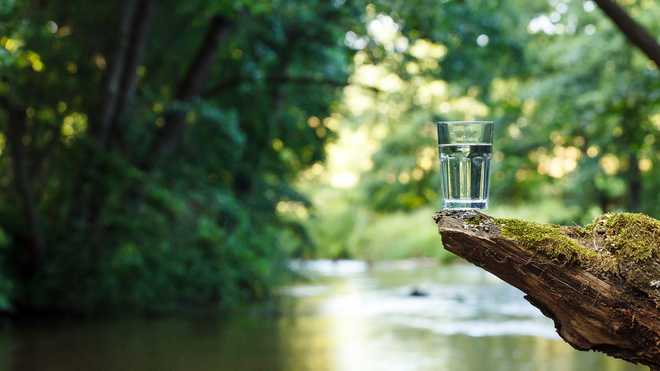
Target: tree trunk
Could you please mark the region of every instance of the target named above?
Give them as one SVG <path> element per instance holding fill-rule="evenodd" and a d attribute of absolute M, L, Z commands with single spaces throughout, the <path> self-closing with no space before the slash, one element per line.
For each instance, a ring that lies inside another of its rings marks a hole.
<path fill-rule="evenodd" d="M 154 4 L 153 0 L 123 0 L 120 10 L 120 18 L 117 43 L 109 69 L 104 79 L 103 97 L 98 114 L 98 119 L 92 127 L 92 135 L 102 149 L 109 145 L 109 134 L 118 132 L 119 122 L 135 92 L 138 75 L 138 69 L 146 44 L 149 25 L 153 12 Z M 95 224 L 102 207 L 106 195 L 101 191 L 94 173 L 103 173 L 105 164 L 88 148 L 87 159 L 73 183 L 72 194 L 79 198 L 79 202 L 70 209 L 69 219 L 86 224 Z"/>
<path fill-rule="evenodd" d="M 93 126 L 92 130 L 99 143 L 105 143 L 112 122 L 116 107 L 127 53 L 131 36 L 131 26 L 133 22 L 134 6 L 135 0 L 123 0 L 119 20 L 117 44 L 113 51 L 108 70 L 104 78 L 104 87 L 103 96 L 98 115 L 98 124 Z"/>
<path fill-rule="evenodd" d="M 91 129 L 93 137 L 101 149 L 110 148 L 119 141 L 111 141 L 111 135 L 119 137 L 122 118 L 129 106 L 136 90 L 138 78 L 138 69 L 146 47 L 149 28 L 155 5 L 153 0 L 124 0 L 120 8 L 117 42 L 109 68 L 104 79 L 103 93 L 98 112 L 98 117 Z M 80 200 L 69 210 L 69 218 L 75 223 L 80 223 L 83 231 L 91 236 L 91 247 L 97 257 L 101 252 L 101 241 L 105 237 L 100 231 L 100 219 L 108 193 L 99 182 L 98 175 L 106 172 L 107 163 L 103 160 L 90 148 L 86 148 L 86 159 L 71 188 L 72 194 Z"/>
<path fill-rule="evenodd" d="M 554 321 L 557 333 L 577 350 L 596 350 L 615 357 L 656 368 L 660 368 L 660 221 L 640 214 L 605 214 L 586 227 L 563 227 L 539 224 L 511 219 L 495 219 L 475 211 L 442 211 L 434 215 L 445 248 L 492 273 L 526 293 L 526 299 Z"/>
<path fill-rule="evenodd" d="M 28 172 L 28 160 L 25 148 L 24 139 L 27 124 L 25 111 L 23 107 L 12 105 L 7 99 L 3 99 L 1 103 L 6 108 L 8 116 L 6 133 L 11 157 L 11 164 L 13 172 L 13 184 L 19 199 L 27 229 L 27 258 L 23 273 L 28 277 L 32 277 L 40 268 L 45 246 L 45 241 L 42 228 L 42 222 Z"/>
<path fill-rule="evenodd" d="M 641 197 L 643 189 L 641 172 L 638 164 L 639 160 L 636 151 L 630 151 L 628 158 L 628 169 L 626 179 L 627 177 L 628 189 L 628 201 L 627 210 L 634 211 L 640 210 L 641 204 Z"/>
<path fill-rule="evenodd" d="M 141 62 L 146 46 L 148 30 L 153 12 L 154 4 L 153 0 L 138 0 L 132 22 L 124 61 L 119 90 L 116 99 L 116 105 L 115 110 L 111 117 L 111 121 L 104 134 L 107 135 L 107 130 L 117 132 L 119 124 L 135 93 L 138 76 L 138 68 Z"/>

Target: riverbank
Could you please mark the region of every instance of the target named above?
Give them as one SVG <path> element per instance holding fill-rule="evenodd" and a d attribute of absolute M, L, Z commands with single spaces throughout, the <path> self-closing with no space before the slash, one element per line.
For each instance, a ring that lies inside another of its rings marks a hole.
<path fill-rule="evenodd" d="M 63 321 L 27 325 L 14 324 L 0 328 L 0 369 L 10 371 L 91 369 L 104 371 L 143 370 L 205 371 L 215 370 L 268 371 L 431 370 L 471 371 L 488 369 L 494 371 L 527 370 L 576 370 L 615 369 L 621 371 L 636 371 L 644 369 L 599 354 L 576 351 L 555 336 L 553 324 L 523 299 L 520 292 L 479 269 L 465 264 L 435 265 L 428 261 L 402 261 L 367 264 L 359 261 L 329 261 L 294 262 L 306 278 L 282 288 L 279 292 L 281 301 L 276 312 L 255 304 L 230 315 L 205 315 L 150 318 L 120 318 L 109 320 Z M 427 296 L 410 296 L 413 288 L 426 292 Z"/>

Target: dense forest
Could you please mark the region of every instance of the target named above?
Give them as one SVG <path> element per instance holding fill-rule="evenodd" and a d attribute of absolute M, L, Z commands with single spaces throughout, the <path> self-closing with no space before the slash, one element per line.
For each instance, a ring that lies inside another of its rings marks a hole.
<path fill-rule="evenodd" d="M 387 223 L 354 239 L 356 226 L 371 224 L 390 214 L 391 225 L 409 217 L 417 220 L 438 203 L 434 120 L 494 118 L 496 127 L 492 198 L 503 205 L 543 205 L 556 200 L 561 212 L 548 211 L 554 222 L 579 222 L 610 210 L 625 209 L 660 215 L 660 74 L 657 66 L 591 1 L 357 1 L 163 0 L 81 1 L 0 0 L 0 310 L 26 312 L 160 311 L 204 305 L 230 307 L 247 300 L 267 298 L 287 274 L 287 258 L 316 255 L 350 256 L 354 245 L 380 248 L 373 240 L 388 233 Z M 362 164 L 347 159 L 357 179 L 332 183 L 330 150 L 342 142 L 343 133 L 366 135 Z M 660 5 L 652 0 L 626 0 L 624 9 L 652 35 L 660 35 Z"/>

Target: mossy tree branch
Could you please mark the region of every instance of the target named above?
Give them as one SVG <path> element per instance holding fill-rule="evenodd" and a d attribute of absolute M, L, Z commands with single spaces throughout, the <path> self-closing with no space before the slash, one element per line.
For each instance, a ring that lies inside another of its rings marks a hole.
<path fill-rule="evenodd" d="M 558 334 L 576 349 L 600 351 L 615 357 L 646 365 L 654 369 L 660 368 L 660 221 L 641 214 L 620 213 L 603 215 L 586 227 L 566 227 L 533 223 L 514 219 L 496 219 L 475 211 L 442 211 L 434 215 L 445 248 L 492 273 L 526 293 L 526 299 L 554 321 Z"/>

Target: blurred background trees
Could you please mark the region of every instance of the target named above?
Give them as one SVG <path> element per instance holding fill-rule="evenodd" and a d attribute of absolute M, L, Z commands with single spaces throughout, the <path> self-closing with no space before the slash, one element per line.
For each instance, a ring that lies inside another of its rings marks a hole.
<path fill-rule="evenodd" d="M 359 139 L 364 126 L 369 127 L 372 146 L 365 145 L 358 151 L 374 149 L 350 186 L 351 201 L 344 203 L 344 217 L 360 218 L 352 227 L 350 242 L 333 251 L 348 250 L 359 256 L 381 258 L 404 255 L 425 255 L 434 231 L 423 227 L 421 215 L 428 215 L 438 204 L 438 184 L 434 128 L 431 123 L 438 120 L 495 119 L 496 129 L 491 213 L 557 223 L 583 223 L 604 212 L 615 210 L 639 211 L 659 215 L 658 160 L 660 79 L 656 65 L 629 42 L 593 1 L 550 1 L 500 4 L 496 2 L 449 2 L 432 11 L 420 12 L 425 2 L 408 2 L 380 10 L 374 6 L 364 39 L 369 41 L 355 56 L 356 69 L 351 82 L 369 83 L 380 88 L 380 93 L 361 93 L 347 88 L 343 108 L 334 119 L 358 127 L 350 134 Z M 626 10 L 652 34 L 658 35 L 658 6 L 647 1 L 629 2 Z M 373 229 L 397 230 L 397 235 L 419 234 L 415 241 L 401 237 L 394 242 L 389 233 L 373 239 Z M 341 202 L 318 201 L 322 221 L 325 209 Z M 316 221 L 311 227 L 325 230 L 336 224 Z M 328 246 L 325 233 L 319 233 L 319 247 Z M 347 150 L 338 149 L 339 157 L 356 158 Z M 362 214 L 354 212 L 356 204 L 367 206 Z M 380 59 L 373 59 L 374 49 L 379 51 Z M 396 212 L 410 213 L 407 219 Z M 381 29 L 392 23 L 388 33 Z"/>
<path fill-rule="evenodd" d="M 268 297 L 286 271 L 286 260 L 292 256 L 358 257 L 372 259 L 446 255 L 438 249 L 429 211 L 436 206 L 438 184 L 433 120 L 495 118 L 497 130 L 492 212 L 560 222 L 576 222 L 613 209 L 641 210 L 657 217 L 660 212 L 659 140 L 660 124 L 660 80 L 656 66 L 633 46 L 590 1 L 473 1 L 436 3 L 424 1 L 177 1 L 129 0 L 114 2 L 0 0 L 0 264 L 0 308 L 22 311 L 65 311 L 162 310 L 211 304 L 229 307 L 241 301 Z M 627 1 L 625 9 L 653 35 L 660 33 L 660 6 L 652 0 Z"/>
<path fill-rule="evenodd" d="M 352 50 L 343 47 L 343 33 L 359 16 L 352 6 L 337 7 L 323 2 L 282 3 L 197 1 L 188 3 L 139 0 L 94 4 L 84 1 L 51 2 L 3 1 L 1 29 L 2 39 L 2 182 L 0 219 L 3 229 L 4 295 L 18 310 L 104 310 L 123 305 L 144 309 L 214 303 L 230 305 L 243 299 L 265 297 L 280 277 L 289 247 L 280 243 L 286 234 L 306 237 L 301 227 L 275 216 L 275 205 L 282 200 L 307 201 L 290 184 L 300 171 L 324 159 L 324 146 L 333 133 L 309 130 L 306 123 L 307 116 L 327 116 L 349 74 Z"/>

